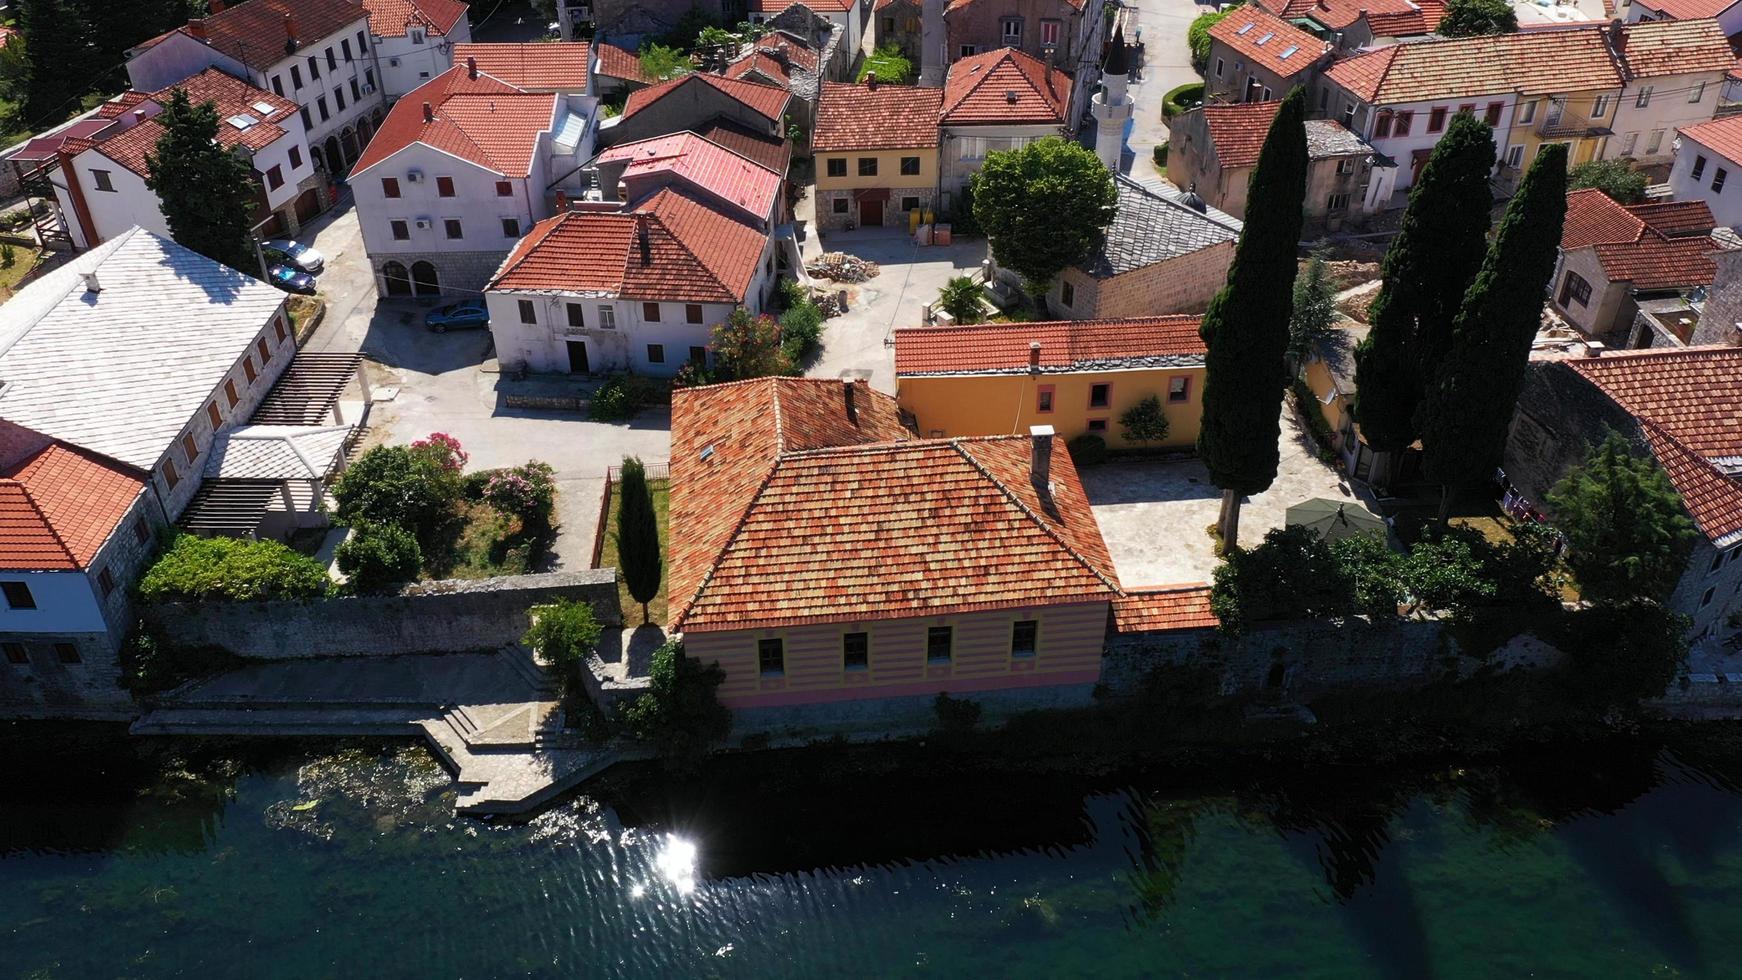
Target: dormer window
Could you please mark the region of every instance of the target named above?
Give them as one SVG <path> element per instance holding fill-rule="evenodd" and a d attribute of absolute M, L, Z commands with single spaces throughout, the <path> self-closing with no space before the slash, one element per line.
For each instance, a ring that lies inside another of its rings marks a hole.
<path fill-rule="evenodd" d="M 424 33 L 422 29 L 413 28 L 408 31 L 408 36 L 412 44 L 416 45 L 420 45 L 424 43 Z"/>

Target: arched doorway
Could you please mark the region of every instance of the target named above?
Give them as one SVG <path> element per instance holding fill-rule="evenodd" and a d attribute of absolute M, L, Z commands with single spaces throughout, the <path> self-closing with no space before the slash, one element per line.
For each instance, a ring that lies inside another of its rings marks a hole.
<path fill-rule="evenodd" d="M 438 275 L 434 266 L 427 261 L 420 260 L 412 265 L 411 272 L 414 290 L 417 296 L 433 296 L 440 295 L 440 288 Z"/>
<path fill-rule="evenodd" d="M 347 163 L 347 167 L 359 157 L 359 145 L 356 131 L 348 126 L 342 133 L 342 145 Z"/>
<path fill-rule="evenodd" d="M 359 141 L 359 145 L 366 148 L 373 134 L 373 128 L 368 118 L 358 120 L 357 127 Z"/>
<path fill-rule="evenodd" d="M 384 109 L 378 106 L 370 112 L 370 117 L 375 127 L 378 129 L 384 117 Z"/>
<path fill-rule="evenodd" d="M 384 279 L 386 295 L 390 297 L 407 297 L 413 295 L 413 288 L 405 266 L 397 261 L 390 261 L 381 268 Z"/>
<path fill-rule="evenodd" d="M 324 172 L 329 172 L 322 149 L 318 146 L 310 145 L 309 152 L 312 164 L 317 171 Z"/>
<path fill-rule="evenodd" d="M 324 144 L 325 150 L 325 158 L 328 165 L 328 171 L 333 177 L 341 176 L 346 168 L 345 159 L 342 153 L 338 137 L 334 135 L 328 137 Z"/>

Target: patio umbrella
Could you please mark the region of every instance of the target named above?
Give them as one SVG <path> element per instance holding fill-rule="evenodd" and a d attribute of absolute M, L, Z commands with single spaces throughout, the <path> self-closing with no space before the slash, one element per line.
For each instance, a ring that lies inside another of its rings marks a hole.
<path fill-rule="evenodd" d="M 1287 508 L 1284 522 L 1289 526 L 1303 526 L 1318 532 L 1321 538 L 1328 542 L 1363 533 L 1376 533 L 1383 537 L 1387 534 L 1387 526 L 1384 520 L 1368 511 L 1357 502 L 1318 498 L 1312 498 Z"/>

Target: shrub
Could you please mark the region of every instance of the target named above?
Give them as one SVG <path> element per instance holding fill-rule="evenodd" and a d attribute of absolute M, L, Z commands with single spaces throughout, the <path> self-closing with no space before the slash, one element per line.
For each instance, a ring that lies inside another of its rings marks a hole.
<path fill-rule="evenodd" d="M 418 446 L 378 446 L 366 452 L 342 474 L 332 487 L 340 518 L 353 525 L 391 524 L 405 527 L 423 540 L 452 518 L 461 493 L 461 483 L 454 453 L 458 445 L 427 441 Z"/>
<path fill-rule="evenodd" d="M 1392 549 L 1384 536 L 1376 533 L 1353 535 L 1331 542 L 1330 550 L 1342 573 L 1353 581 L 1353 609 L 1378 621 L 1396 616 L 1399 605 L 1406 597 L 1402 583 L 1404 557 Z"/>
<path fill-rule="evenodd" d="M 1635 204 L 1644 201 L 1648 178 L 1645 173 L 1634 169 L 1631 161 L 1625 159 L 1593 160 L 1574 167 L 1568 174 L 1568 190 L 1595 188 L 1622 204 Z"/>
<path fill-rule="evenodd" d="M 459 440 L 445 433 L 436 432 L 423 439 L 412 442 L 410 447 L 415 451 L 428 454 L 440 468 L 449 473 L 460 473 L 470 456 L 463 449 Z"/>
<path fill-rule="evenodd" d="M 538 530 L 550 527 L 555 501 L 554 471 L 550 464 L 540 461 L 531 461 L 516 467 L 498 472 L 484 485 L 482 500 L 500 513 L 520 519 L 523 529 Z"/>
<path fill-rule="evenodd" d="M 865 59 L 857 80 L 863 82 L 868 73 L 875 72 L 879 84 L 884 83 L 902 85 L 911 84 L 915 75 L 913 65 L 899 46 L 885 45 L 876 48 L 873 54 Z"/>
<path fill-rule="evenodd" d="M 641 70 L 647 77 L 662 81 L 686 74 L 692 70 L 693 66 L 688 55 L 676 48 L 655 43 L 643 44 L 639 54 L 639 62 Z"/>
<path fill-rule="evenodd" d="M 712 374 L 704 364 L 694 361 L 686 361 L 679 369 L 672 383 L 674 389 L 680 389 L 703 386 L 713 383 Z"/>
<path fill-rule="evenodd" d="M 982 706 L 973 700 L 952 698 L 947 692 L 939 692 L 934 701 L 934 710 L 938 719 L 940 731 L 950 734 L 964 734 L 973 730 L 980 720 L 982 713 Z"/>
<path fill-rule="evenodd" d="M 1182 85 L 1170 90 L 1163 99 L 1163 117 L 1170 119 L 1178 114 L 1202 105 L 1204 99 L 1205 87 L 1203 82 Z M 1219 17 L 1221 15 L 1203 15 Z"/>
<path fill-rule="evenodd" d="M 1317 447 L 1320 460 L 1329 465 L 1334 465 L 1336 461 L 1332 431 L 1321 404 L 1305 380 L 1297 376 L 1290 386 L 1296 409 Z"/>
<path fill-rule="evenodd" d="M 1070 440 L 1066 446 L 1074 464 L 1079 468 L 1101 464 L 1105 460 L 1107 452 L 1106 442 L 1100 437 L 1090 433 L 1085 433 Z"/>
<path fill-rule="evenodd" d="M 1194 66 L 1201 71 L 1207 65 L 1212 41 L 1208 31 L 1239 5 L 1237 4 L 1227 10 L 1207 12 L 1196 17 L 1188 26 L 1187 39 Z"/>
<path fill-rule="evenodd" d="M 356 533 L 335 550 L 339 570 L 346 574 L 352 587 L 359 592 L 387 591 L 393 586 L 416 579 L 422 564 L 422 553 L 415 536 L 403 528 L 393 525 L 366 525 L 356 529 Z"/>
<path fill-rule="evenodd" d="M 1166 439 L 1171 427 L 1158 397 L 1151 394 L 1123 413 L 1119 420 L 1124 437 L 1129 441 L 1141 443 L 1159 442 Z"/>
<path fill-rule="evenodd" d="M 940 290 L 937 306 L 952 317 L 957 324 L 968 325 L 982 323 L 986 317 L 981 284 L 973 277 L 964 275 L 950 278 Z"/>
<path fill-rule="evenodd" d="M 1418 605 L 1427 609 L 1457 612 L 1490 603 L 1498 592 L 1495 583 L 1487 573 L 1484 558 L 1491 549 L 1480 533 L 1466 528 L 1452 527 L 1431 534 L 1416 543 L 1404 565 L 1404 584 Z"/>
<path fill-rule="evenodd" d="M 614 373 L 608 377 L 594 393 L 589 404 L 589 417 L 596 421 L 628 421 L 656 399 L 657 391 L 655 384 L 649 379 L 626 373 Z"/>
<path fill-rule="evenodd" d="M 1565 676 L 1570 692 L 1596 710 L 1634 707 L 1640 699 L 1660 696 L 1684 666 L 1688 650 L 1688 619 L 1649 599 L 1614 603 L 1603 603 L 1571 613 L 1553 643 L 1570 654 Z"/>
<path fill-rule="evenodd" d="M 0 243 L 0 268 L 10 269 L 16 265 L 16 251 L 14 246 L 10 243 Z"/>
<path fill-rule="evenodd" d="M 555 603 L 535 606 L 530 610 L 532 623 L 520 642 L 536 651 L 548 662 L 551 671 L 569 693 L 579 691 L 580 671 L 584 670 L 587 657 L 595 650 L 603 630 L 589 604 L 567 599 L 558 599 Z"/>
<path fill-rule="evenodd" d="M 654 743 L 669 766 L 680 769 L 693 768 L 731 729 L 731 712 L 718 702 L 717 691 L 725 676 L 718 664 L 703 665 L 684 655 L 682 642 L 673 640 L 654 651 L 650 671 L 650 690 L 620 709 L 622 723 L 637 737 Z"/>
<path fill-rule="evenodd" d="M 240 666 L 245 662 L 240 658 L 216 647 L 189 647 L 177 645 L 140 622 L 124 641 L 118 652 L 118 665 L 120 669 L 120 685 L 137 696 L 156 694 L 172 689 L 192 679 L 211 676 Z"/>
<path fill-rule="evenodd" d="M 722 380 L 746 380 L 759 377 L 791 375 L 796 373 L 781 344 L 781 325 L 769 315 L 753 316 L 740 306 L 731 313 L 726 323 L 715 326 L 712 332 L 712 348 L 716 372 Z"/>
<path fill-rule="evenodd" d="M 331 585 L 326 569 L 312 558 L 275 541 L 221 537 L 205 538 L 180 533 L 140 580 L 139 593 L 145 601 L 158 602 L 185 600 L 262 600 L 324 597 Z"/>
<path fill-rule="evenodd" d="M 1353 576 L 1316 532 L 1303 527 L 1294 526 L 1269 530 L 1259 546 L 1249 549 L 1231 549 L 1222 564 L 1215 569 L 1211 594 L 1211 607 L 1226 633 L 1240 633 L 1249 622 L 1350 614 L 1355 609 L 1356 589 Z"/>
<path fill-rule="evenodd" d="M 779 318 L 781 350 L 788 362 L 796 364 L 811 356 L 819 347 L 823 327 L 824 317 L 820 309 L 803 287 L 793 290 L 786 309 Z"/>
<path fill-rule="evenodd" d="M 1152 152 L 1152 156 L 1154 164 L 1157 169 L 1165 172 L 1169 150 L 1168 144 L 1161 143 L 1154 146 Z"/>
<path fill-rule="evenodd" d="M 502 470 L 496 469 L 477 471 L 463 475 L 460 482 L 461 494 L 466 500 L 477 503 L 482 503 L 484 499 L 484 490 L 491 479 Z"/>

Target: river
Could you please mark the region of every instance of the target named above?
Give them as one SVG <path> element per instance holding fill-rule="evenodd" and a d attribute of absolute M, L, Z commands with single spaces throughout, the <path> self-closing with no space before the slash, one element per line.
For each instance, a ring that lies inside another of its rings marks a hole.
<path fill-rule="evenodd" d="M 791 753 L 678 779 L 650 773 L 619 780 L 612 806 L 578 795 L 525 822 L 490 823 L 452 817 L 449 779 L 420 747 L 404 742 L 137 750 L 106 736 L 18 725 L 0 736 L 0 974 L 24 977 L 784 977 L 788 976 L 1301 977 L 1742 976 L 1742 732 L 1725 728 L 1531 747 L 1481 761 L 1437 760 L 1402 770 L 1360 766 L 1180 771 L 1022 780 L 956 764 L 854 776 L 849 770 L 813 774 Z"/>

